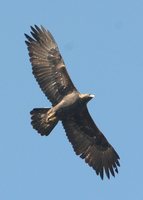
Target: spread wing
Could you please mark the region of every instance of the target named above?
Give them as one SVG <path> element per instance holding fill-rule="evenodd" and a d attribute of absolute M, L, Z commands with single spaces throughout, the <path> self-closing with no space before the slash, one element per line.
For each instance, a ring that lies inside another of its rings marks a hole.
<path fill-rule="evenodd" d="M 111 173 L 114 177 L 115 176 L 115 172 L 118 173 L 118 168 L 116 167 L 120 166 L 118 159 L 119 160 L 120 159 L 118 155 L 114 149 L 109 143 L 105 137 L 100 131 L 95 124 L 90 115 L 86 107 L 84 107 L 84 109 L 79 113 L 69 117 L 63 120 L 63 125 L 65 129 L 67 136 L 73 147 L 76 154 L 81 156 L 80 157 L 86 160 L 84 161 L 87 163 L 96 171 L 97 175 L 99 175 L 103 179 L 104 175 L 104 171 L 109 179 Z"/>
<path fill-rule="evenodd" d="M 30 60 L 32 65 L 33 73 L 40 87 L 45 94 L 52 103 L 54 105 L 58 103 L 63 97 L 71 92 L 76 89 L 73 84 L 69 76 L 65 67 L 65 65 L 60 53 L 57 45 L 53 37 L 50 32 L 46 30 L 41 26 L 41 28 L 35 25 L 35 28 L 31 27 L 32 31 L 31 33 L 32 37 L 31 37 L 26 34 L 25 35 L 27 39 L 26 43 L 29 51 Z"/>

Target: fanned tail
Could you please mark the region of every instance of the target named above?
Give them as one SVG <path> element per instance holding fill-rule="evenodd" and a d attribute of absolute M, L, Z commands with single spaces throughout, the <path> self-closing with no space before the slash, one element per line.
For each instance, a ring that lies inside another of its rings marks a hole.
<path fill-rule="evenodd" d="M 32 119 L 31 123 L 34 129 L 36 129 L 38 132 L 39 133 L 43 136 L 44 135 L 46 136 L 50 134 L 50 133 L 56 125 L 58 123 L 58 119 L 57 118 L 54 114 L 54 112 L 52 118 L 50 115 L 49 117 L 49 112 L 47 112 L 51 109 L 49 108 L 35 108 L 30 112 L 31 116 L 31 121 Z"/>

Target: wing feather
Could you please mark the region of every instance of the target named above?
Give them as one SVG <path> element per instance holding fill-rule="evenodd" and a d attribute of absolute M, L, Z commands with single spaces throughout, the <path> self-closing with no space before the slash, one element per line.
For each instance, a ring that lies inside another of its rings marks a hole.
<path fill-rule="evenodd" d="M 110 175 L 115 176 L 115 172 L 118 173 L 118 169 L 117 166 L 120 166 L 119 161 L 119 157 L 117 153 L 97 127 L 91 117 L 86 107 L 82 110 L 82 111 L 71 116 L 71 115 L 65 119 L 62 122 L 66 132 L 67 136 L 73 147 L 76 154 L 81 156 L 80 157 L 86 160 L 84 161 L 90 165 L 103 180 L 104 177 L 104 172 L 109 179 Z"/>
<path fill-rule="evenodd" d="M 58 103 L 64 96 L 70 93 L 76 89 L 71 80 L 66 69 L 65 65 L 60 53 L 57 45 L 53 37 L 50 32 L 45 29 L 41 26 L 41 28 L 35 25 L 35 27 L 31 27 L 31 33 L 32 37 L 31 37 L 26 34 L 25 35 L 27 39 L 26 43 L 29 52 L 30 60 L 32 67 L 33 73 L 40 87 L 45 94 L 52 103 L 54 105 Z"/>

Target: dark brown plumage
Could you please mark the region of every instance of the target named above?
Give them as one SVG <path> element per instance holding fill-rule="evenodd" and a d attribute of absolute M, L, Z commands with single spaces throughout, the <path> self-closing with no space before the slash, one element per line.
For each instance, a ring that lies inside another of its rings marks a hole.
<path fill-rule="evenodd" d="M 32 65 L 33 73 L 40 87 L 52 104 L 52 108 L 36 108 L 31 111 L 32 126 L 42 135 L 49 135 L 52 130 L 58 122 L 58 121 L 62 121 L 63 126 L 66 132 L 68 138 L 72 145 L 74 149 L 75 153 L 85 160 L 96 172 L 103 180 L 104 171 L 109 179 L 111 175 L 115 176 L 115 172 L 118 173 L 119 159 L 120 159 L 117 153 L 114 149 L 109 143 L 105 137 L 97 127 L 91 117 L 89 113 L 86 105 L 93 97 L 93 95 L 87 94 L 82 94 L 78 92 L 71 80 L 68 74 L 63 60 L 60 53 L 57 45 L 51 33 L 41 26 L 41 28 L 35 25 L 35 27 L 31 27 L 32 31 L 31 32 L 32 38 L 26 34 L 25 35 L 27 39 L 26 42 L 28 48 L 30 59 Z"/>

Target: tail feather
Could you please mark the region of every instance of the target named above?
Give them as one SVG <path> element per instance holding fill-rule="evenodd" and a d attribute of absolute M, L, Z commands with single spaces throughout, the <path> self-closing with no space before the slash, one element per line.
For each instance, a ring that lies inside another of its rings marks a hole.
<path fill-rule="evenodd" d="M 46 136 L 50 134 L 50 133 L 56 125 L 58 122 L 58 120 L 55 116 L 52 120 L 48 120 L 48 111 L 51 109 L 49 108 L 37 108 L 33 109 L 30 113 L 31 115 L 31 121 L 32 119 L 31 123 L 34 129 L 36 129 L 38 132 L 39 133 L 43 136 L 43 135 L 47 135 Z"/>

